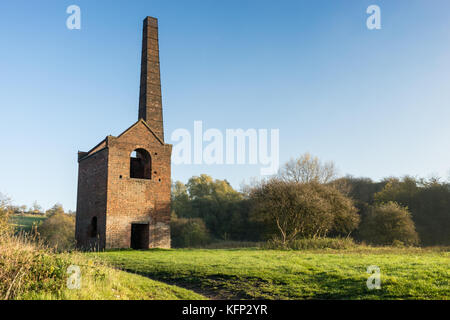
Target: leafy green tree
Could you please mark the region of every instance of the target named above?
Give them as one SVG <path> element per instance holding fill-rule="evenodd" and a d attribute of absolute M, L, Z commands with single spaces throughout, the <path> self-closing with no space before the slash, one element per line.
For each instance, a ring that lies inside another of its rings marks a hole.
<path fill-rule="evenodd" d="M 45 213 L 48 217 L 50 217 L 56 214 L 63 214 L 65 213 L 63 207 L 60 203 L 56 203 L 52 208 L 48 209 Z"/>
<path fill-rule="evenodd" d="M 174 213 L 181 218 L 199 218 L 204 221 L 212 237 L 219 239 L 231 239 L 244 240 L 242 230 L 250 230 L 251 222 L 247 219 L 248 209 L 243 194 L 233 189 L 231 185 L 225 180 L 214 179 L 208 175 L 202 174 L 203 175 L 191 177 L 186 185 L 179 182 L 175 182 L 172 187 L 172 208 Z"/>
<path fill-rule="evenodd" d="M 406 207 L 403 207 L 394 202 L 387 202 L 389 203 L 378 204 L 370 208 L 368 215 L 361 220 L 360 233 L 364 240 L 372 244 L 381 245 L 391 245 L 397 242 L 401 242 L 407 245 L 416 245 L 420 241 L 417 233 L 410 213 Z"/>
<path fill-rule="evenodd" d="M 176 183 L 172 183 L 171 194 L 171 207 L 172 211 L 175 215 L 182 216 L 186 216 L 184 217 L 190 216 L 192 212 L 192 208 L 188 192 L 186 185 L 179 181 L 174 182 Z"/>
<path fill-rule="evenodd" d="M 171 220 L 171 242 L 173 247 L 190 247 L 201 246 L 210 243 L 210 237 L 209 232 L 205 224 L 202 219 L 198 218 L 176 218 Z"/>
<path fill-rule="evenodd" d="M 74 248 L 75 244 L 75 216 L 59 212 L 53 213 L 38 226 L 37 231 L 42 240 L 48 245 L 62 251 L 67 250 Z"/>
<path fill-rule="evenodd" d="M 385 187 L 375 195 L 375 201 L 380 202 L 394 201 L 402 204 L 406 206 L 408 202 L 410 202 L 412 198 L 416 197 L 420 191 L 419 185 L 417 180 L 412 177 L 406 176 L 402 179 L 394 178 L 388 178 Z"/>

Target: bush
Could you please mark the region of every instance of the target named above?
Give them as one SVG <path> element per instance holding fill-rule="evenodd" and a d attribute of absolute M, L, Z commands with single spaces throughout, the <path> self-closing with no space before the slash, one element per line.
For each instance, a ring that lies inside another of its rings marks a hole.
<path fill-rule="evenodd" d="M 415 245 L 419 243 L 419 238 L 412 220 L 411 215 L 406 207 L 403 207 L 394 202 L 388 202 L 388 203 L 376 205 L 370 208 L 368 213 L 362 220 L 360 228 L 360 234 L 363 240 L 367 241 L 369 243 L 379 245 L 394 245 L 398 246 L 399 244 L 410 245 Z"/>
<path fill-rule="evenodd" d="M 412 178 L 413 177 L 405 177 L 401 179 L 392 178 L 386 181 L 385 187 L 379 192 L 375 196 L 376 201 L 381 202 L 393 201 L 408 207 L 421 241 L 421 245 L 450 245 L 450 183 L 441 182 L 436 178 L 432 178 L 428 180 Z"/>
<path fill-rule="evenodd" d="M 45 213 L 46 216 L 50 217 L 56 214 L 63 214 L 65 213 L 62 205 L 58 203 L 51 207 L 53 208 L 48 209 Z"/>
<path fill-rule="evenodd" d="M 250 198 L 252 202 L 252 215 L 253 219 L 262 221 L 271 226 L 272 230 L 277 230 L 280 238 L 285 244 L 297 238 L 312 238 L 323 237 L 332 232 L 337 235 L 349 236 L 359 223 L 359 217 L 350 199 L 333 187 L 312 182 L 308 183 L 300 183 L 273 179 L 262 183 L 250 190 Z"/>
<path fill-rule="evenodd" d="M 299 239 L 293 240 L 285 244 L 281 241 L 277 239 L 271 240 L 267 242 L 264 246 L 265 249 L 288 250 L 288 249 L 295 250 L 321 249 L 347 249 L 356 247 L 355 242 L 350 238 L 324 238 L 308 239 Z"/>
<path fill-rule="evenodd" d="M 64 288 L 67 276 L 65 272 L 70 263 L 65 259 L 57 255 L 52 251 L 37 243 L 36 239 L 31 239 L 22 234 L 16 236 L 4 234 L 0 236 L 0 299 L 20 299 L 24 294 L 32 292 L 58 292 Z"/>
<path fill-rule="evenodd" d="M 9 223 L 11 212 L 9 205 L 10 204 L 10 200 L 0 193 L 0 241 L 2 237 L 10 235 L 12 233 L 13 229 L 10 223 Z"/>
<path fill-rule="evenodd" d="M 176 218 L 171 221 L 171 241 L 172 247 L 191 247 L 200 246 L 210 243 L 210 238 L 209 233 L 202 219 L 196 218 Z"/>
<path fill-rule="evenodd" d="M 45 220 L 38 226 L 37 231 L 44 243 L 51 247 L 57 248 L 58 250 L 63 251 L 73 249 L 75 246 L 75 216 L 62 213 L 55 213 Z"/>
<path fill-rule="evenodd" d="M 14 230 L 9 222 L 10 217 L 9 213 L 5 210 L 2 210 L 0 207 L 0 237 L 5 236 L 3 235 L 8 235 Z"/>

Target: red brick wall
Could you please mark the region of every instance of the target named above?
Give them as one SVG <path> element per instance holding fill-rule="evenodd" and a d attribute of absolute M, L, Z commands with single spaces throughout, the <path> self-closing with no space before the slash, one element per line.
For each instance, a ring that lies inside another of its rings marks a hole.
<path fill-rule="evenodd" d="M 76 235 L 77 245 L 81 248 L 87 249 L 102 248 L 105 246 L 106 219 L 107 185 L 107 175 L 108 153 L 108 149 L 103 149 L 79 162 L 78 185 L 76 224 Z M 90 224 L 95 215 L 97 218 L 98 236 L 94 238 L 90 236 Z"/>
<path fill-rule="evenodd" d="M 117 248 L 130 247 L 131 233 L 131 223 L 135 222 L 140 223 L 148 222 L 150 226 L 149 241 L 150 247 L 170 247 L 170 232 L 169 228 L 170 216 L 170 171 L 171 145 L 162 145 L 152 134 L 143 123 L 139 122 L 136 126 L 117 138 L 108 137 L 109 160 L 108 165 L 108 183 L 106 235 L 106 248 Z M 152 180 L 130 178 L 130 156 L 132 152 L 139 148 L 145 149 L 150 153 L 152 162 Z"/>
<path fill-rule="evenodd" d="M 80 161 L 79 166 L 79 176 L 77 210 L 77 236 L 78 244 L 84 248 L 92 247 L 94 239 L 89 238 L 89 225 L 93 216 L 98 216 L 99 240 L 98 245 L 99 249 L 108 248 L 129 248 L 131 243 L 131 223 L 149 223 L 149 247 L 157 247 L 170 248 L 170 223 L 171 153 L 172 146 L 168 144 L 162 144 L 149 130 L 142 120 L 135 125 L 118 137 L 108 136 L 106 142 L 106 148 Z M 152 164 L 151 180 L 130 178 L 130 157 L 132 152 L 140 147 L 150 153 Z"/>

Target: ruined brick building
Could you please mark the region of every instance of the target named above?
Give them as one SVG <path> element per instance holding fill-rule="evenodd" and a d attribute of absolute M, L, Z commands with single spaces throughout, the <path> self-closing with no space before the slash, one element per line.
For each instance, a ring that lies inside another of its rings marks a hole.
<path fill-rule="evenodd" d="M 148 17 L 144 20 L 138 121 L 117 137 L 108 136 L 88 152 L 78 152 L 79 169 L 76 220 L 76 237 L 78 247 L 86 249 L 129 248 L 143 249 L 154 247 L 170 248 L 170 198 L 171 176 L 171 157 L 172 145 L 164 143 L 164 137 L 160 74 L 157 18 Z"/>

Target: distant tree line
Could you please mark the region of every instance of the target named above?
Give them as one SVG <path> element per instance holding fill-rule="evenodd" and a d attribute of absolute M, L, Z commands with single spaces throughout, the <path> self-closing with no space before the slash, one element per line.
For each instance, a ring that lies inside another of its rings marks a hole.
<path fill-rule="evenodd" d="M 186 184 L 178 181 L 172 184 L 172 212 L 171 233 L 173 247 L 200 246 L 219 240 L 246 241 L 277 241 L 284 246 L 301 239 L 345 238 L 377 245 L 450 245 L 450 183 L 436 178 L 425 179 L 406 176 L 402 178 L 388 177 L 376 183 L 369 178 L 338 177 L 333 162 L 323 163 L 316 157 L 306 154 L 286 163 L 276 176 L 244 186 L 241 191 L 237 191 L 225 180 L 216 179 L 204 174 L 192 177 Z M 0 194 L 0 220 L 6 221 L 11 214 L 44 214 L 48 217 L 35 230 L 46 244 L 66 250 L 74 247 L 75 214 L 70 211 L 66 213 L 60 203 L 45 211 L 35 202 L 31 208 L 12 205 L 10 199 Z"/>
<path fill-rule="evenodd" d="M 205 174 L 193 177 L 185 184 L 178 181 L 172 184 L 172 242 L 174 246 L 194 246 L 217 240 L 260 241 L 275 239 L 285 244 L 303 238 L 343 237 L 378 245 L 450 245 L 450 184 L 435 178 L 426 180 L 409 177 L 384 179 L 380 182 L 375 182 L 368 178 L 357 178 L 349 176 L 338 178 L 333 162 L 323 163 L 317 158 L 307 154 L 296 159 L 290 160 L 281 169 L 278 175 L 244 187 L 241 192 L 235 191 L 226 180 L 215 179 Z"/>
<path fill-rule="evenodd" d="M 261 235 L 265 226 L 258 222 L 252 220 L 250 216 L 250 203 L 248 197 L 244 194 L 233 189 L 229 183 L 225 180 L 214 179 L 208 175 L 202 174 L 203 175 L 193 177 L 185 184 L 178 181 L 172 185 L 172 224 L 179 228 L 181 218 L 185 224 L 192 224 L 194 218 L 198 225 L 203 223 L 204 227 L 196 228 L 199 233 L 201 228 L 206 236 L 202 237 L 204 239 L 208 238 L 211 240 L 217 239 L 224 240 L 256 241 L 261 240 Z M 179 242 L 177 233 L 172 226 L 172 242 L 176 243 Z"/>
<path fill-rule="evenodd" d="M 36 201 L 34 201 L 32 205 L 29 207 L 25 205 L 13 205 L 9 200 L 7 207 L 9 211 L 11 214 L 24 215 L 44 215 L 48 216 L 52 215 L 55 210 L 59 212 L 62 208 L 62 205 L 60 203 L 56 203 L 54 206 L 49 209 L 45 211 L 43 209 L 41 205 Z M 64 213 L 75 215 L 75 212 L 74 212 L 70 210 Z M 7 198 L 6 196 L 2 195 L 3 198 Z"/>
<path fill-rule="evenodd" d="M 396 178 L 392 177 L 384 179 L 380 182 L 374 182 L 370 179 L 366 178 L 359 178 L 347 177 L 339 179 L 346 184 L 348 188 L 348 196 L 354 199 L 355 204 L 363 220 L 370 216 L 372 208 L 375 206 L 392 202 L 397 204 L 409 212 L 418 234 L 420 243 L 427 246 L 436 245 L 450 245 L 450 183 L 442 181 L 437 178 L 424 179 L 407 176 L 402 178 Z M 363 235 L 358 229 L 355 235 L 358 239 L 364 239 Z"/>

